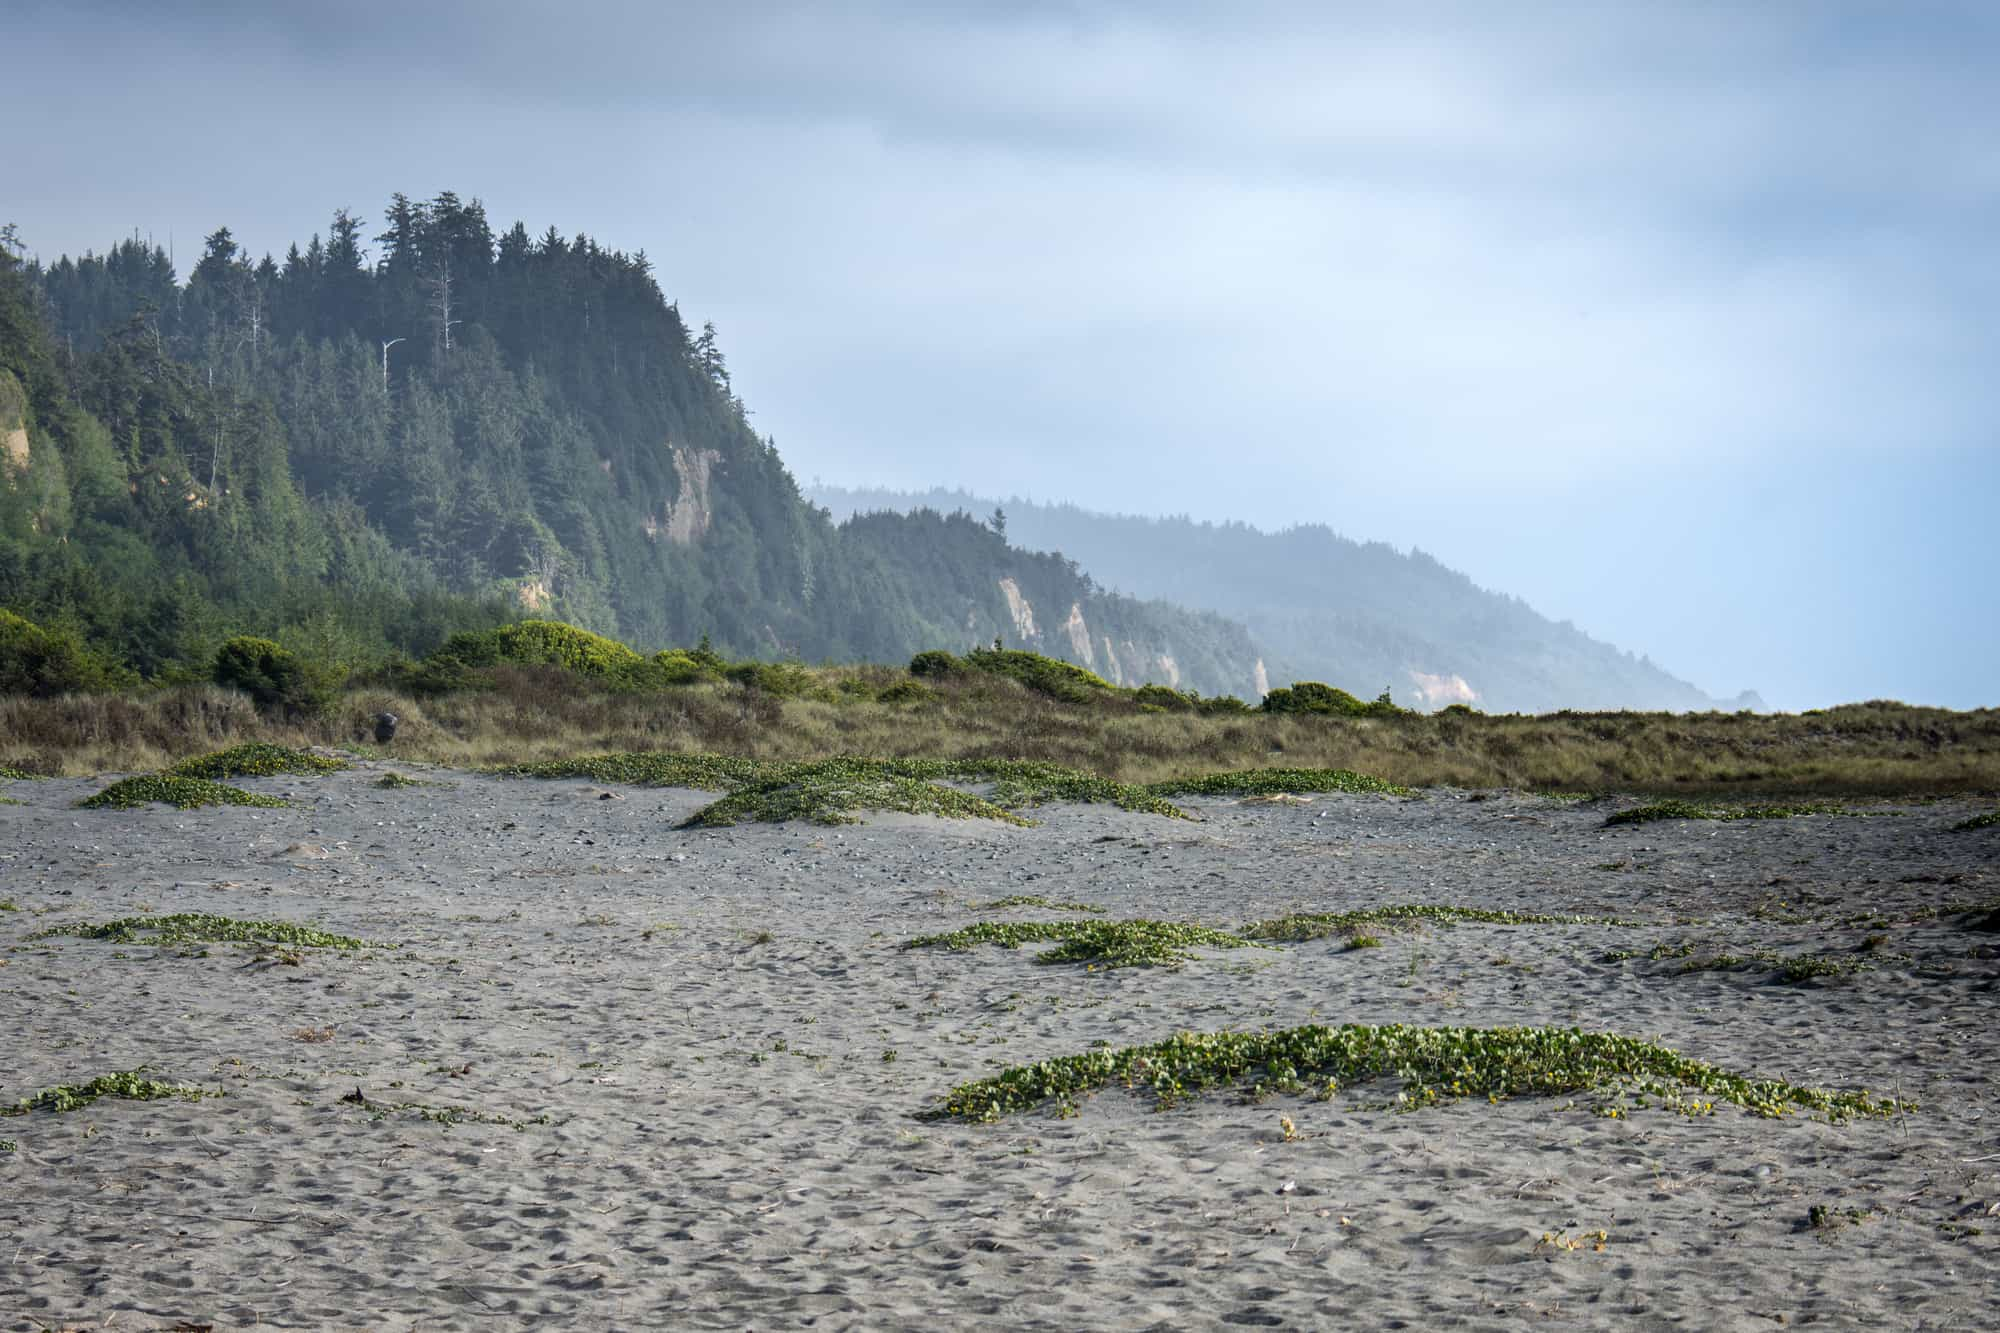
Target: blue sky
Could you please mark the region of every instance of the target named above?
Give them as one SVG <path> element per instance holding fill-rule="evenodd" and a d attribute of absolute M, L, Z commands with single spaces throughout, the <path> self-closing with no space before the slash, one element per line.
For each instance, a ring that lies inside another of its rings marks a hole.
<path fill-rule="evenodd" d="M 29 119 L 10 141 L 6 217 L 44 258 L 141 230 L 189 256 L 218 224 L 261 251 L 323 229 L 335 206 L 377 215 L 391 191 L 478 196 L 494 215 L 647 251 L 688 316 L 717 322 L 739 390 L 801 479 L 1028 494 L 1121 511 L 1329 524 L 1351 535 L 1416 547 L 1723 695 L 1751 687 L 1782 708 L 1884 696 L 1961 706 L 2000 705 L 1994 509 L 2000 500 L 2000 112 L 2000 4 L 1624 3 L 753 5 L 30 4 L 9 20 L 11 100 Z"/>

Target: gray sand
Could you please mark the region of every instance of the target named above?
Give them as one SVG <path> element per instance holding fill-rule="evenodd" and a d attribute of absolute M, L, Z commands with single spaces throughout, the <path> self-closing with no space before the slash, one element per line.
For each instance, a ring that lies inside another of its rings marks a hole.
<path fill-rule="evenodd" d="M 97 782 L 13 783 L 1 812 L 0 969 L 0 1102 L 125 1068 L 227 1091 L 214 1101 L 117 1101 L 1 1119 L 0 1308 L 11 1328 L 247 1327 L 796 1326 L 1208 1327 L 1226 1324 L 1487 1327 L 1533 1319 L 1616 1327 L 1982 1326 L 2000 1289 L 2000 937 L 1916 909 L 2000 895 L 2000 830 L 1952 832 L 1971 805 L 1875 806 L 1885 817 L 1601 827 L 1607 809 L 1523 796 L 1323 797 L 1304 803 L 1193 802 L 1199 824 L 1065 805 L 1030 829 L 890 816 L 859 826 L 672 830 L 703 794 L 433 774 L 453 787 L 377 790 L 368 766 L 334 777 L 241 783 L 298 800 L 297 810 L 70 810 Z M 1162 1111 L 1123 1090 L 987 1126 L 917 1119 L 948 1087 L 1013 1063 L 1202 1030 L 1310 1023 L 1567 1024 L 1653 1039 L 1734 1071 L 1917 1098 L 1915 1115 L 1842 1125 L 1641 1109 L 1615 1120 L 1564 1098 L 1464 1102 L 1404 1115 L 1380 1108 L 1387 1084 L 1328 1101 L 1219 1094 Z M 970 904 L 1022 893 L 1225 927 L 1284 913 L 1413 902 L 1643 918 L 1648 928 L 1463 926 L 1383 935 L 1383 947 L 1208 951 L 1183 968 L 1100 971 L 1037 965 L 1034 950 L 899 951 L 899 941 L 985 918 L 1056 919 L 1048 910 L 975 912 Z M 171 948 L 28 936 L 61 923 L 194 911 L 299 922 L 402 947 L 283 961 L 252 947 Z M 1877 970 L 1808 985 L 1777 984 L 1766 970 L 1680 972 L 1681 960 L 1602 962 L 1606 952 L 1695 939 L 1706 948 L 1851 955 L 1873 934 Z M 387 1106 L 408 1101 L 522 1122 L 442 1124 Z M 1841 927 L 1830 920 L 1876 909 L 1893 925 Z M 1604 1247 L 1544 1244 L 1604 1230 Z M 1814 1204 L 1846 1224 L 1808 1226 Z"/>

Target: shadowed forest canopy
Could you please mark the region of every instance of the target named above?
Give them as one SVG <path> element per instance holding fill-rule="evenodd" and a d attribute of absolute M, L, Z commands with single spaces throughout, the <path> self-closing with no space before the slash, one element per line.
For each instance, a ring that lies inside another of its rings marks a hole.
<path fill-rule="evenodd" d="M 650 649 L 710 636 L 720 649 L 746 655 L 899 661 L 926 647 L 964 648 L 998 639 L 1078 662 L 1115 679 L 1255 695 L 1256 652 L 1243 628 L 1220 617 L 1107 594 L 1064 557 L 1010 548 L 999 527 L 961 512 L 866 517 L 839 528 L 802 493 L 736 394 L 713 326 L 692 329 L 658 286 L 649 257 L 518 223 L 496 232 L 479 202 L 447 192 L 425 202 L 395 195 L 376 229 L 348 210 L 280 258 L 243 252 L 226 226 L 213 231 L 184 282 L 163 250 L 135 239 L 48 265 L 22 262 L 10 231 L 0 273 L 0 606 L 79 635 L 152 678 L 199 670 L 229 633 L 265 634 L 333 665 L 427 651 L 450 633 L 528 616 L 560 619 Z"/>

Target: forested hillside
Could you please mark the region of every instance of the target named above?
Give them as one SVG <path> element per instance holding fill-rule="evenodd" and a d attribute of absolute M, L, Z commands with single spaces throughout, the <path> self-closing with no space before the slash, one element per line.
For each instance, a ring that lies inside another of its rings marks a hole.
<path fill-rule="evenodd" d="M 1114 679 L 1252 694 L 1257 654 L 1240 624 L 1102 593 L 1068 560 L 1014 549 L 989 524 L 964 513 L 870 519 L 839 527 L 801 497 L 773 442 L 752 430 L 711 326 L 693 331 L 657 285 L 649 258 L 518 223 L 496 234 L 479 203 L 447 193 L 423 203 L 396 195 L 377 235 L 349 212 L 280 259 L 243 253 L 226 227 L 213 233 L 184 282 L 162 249 L 128 239 L 103 254 L 25 264 L 10 232 L 0 262 L 0 607 L 75 630 L 150 677 L 200 668 L 227 632 L 261 632 L 322 657 L 357 663 L 428 649 L 450 631 L 527 615 L 563 619 L 649 649 L 701 638 L 737 654 L 901 661 L 918 650 L 1004 640 L 1089 665 Z"/>
<path fill-rule="evenodd" d="M 1009 534 L 1023 545 L 1060 552 L 1089 569 L 1104 585 L 1135 596 L 1166 599 L 1243 621 L 1266 654 L 1272 681 L 1300 678 L 1326 680 L 1369 695 L 1383 687 L 1433 708 L 1463 701 L 1491 711 L 1547 712 L 1564 708 L 1696 710 L 1763 706 L 1753 695 L 1720 702 L 1648 661 L 1591 638 L 1571 624 L 1551 622 L 1519 599 L 1486 590 L 1422 552 L 1352 541 L 1316 524 L 1269 534 L 1241 523 L 1218 524 L 1093 513 L 1071 505 L 1043 505 L 1012 498 L 1003 503 Z M 904 512 L 914 507 L 995 509 L 1000 502 L 956 491 L 908 493 L 815 486 L 810 496 L 836 514 Z"/>

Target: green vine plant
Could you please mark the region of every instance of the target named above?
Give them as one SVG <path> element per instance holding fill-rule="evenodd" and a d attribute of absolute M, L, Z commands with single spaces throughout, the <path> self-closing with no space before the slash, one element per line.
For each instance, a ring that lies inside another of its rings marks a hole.
<path fill-rule="evenodd" d="M 314 754 L 306 750 L 263 742 L 250 742 L 177 762 L 162 771 L 173 776 L 214 780 L 247 777 L 265 777 L 294 774 L 323 775 L 347 769 L 350 765 L 342 759 Z"/>
<path fill-rule="evenodd" d="M 1311 1025 L 1264 1033 L 1182 1033 L 1154 1045 L 1091 1051 L 1015 1067 L 951 1089 L 926 1116 L 984 1122 L 1050 1104 L 1070 1114 L 1079 1098 L 1113 1085 L 1151 1092 L 1163 1107 L 1211 1089 L 1242 1086 L 1252 1097 L 1280 1093 L 1333 1097 L 1344 1087 L 1391 1079 L 1401 1084 L 1392 1106 L 1409 1111 L 1477 1095 L 1495 1104 L 1505 1098 L 1590 1093 L 1602 1098 L 1633 1099 L 1690 1115 L 1712 1114 L 1718 1101 L 1733 1103 L 1758 1116 L 1778 1118 L 1800 1110 L 1835 1124 L 1859 1117 L 1886 1117 L 1916 1109 L 1916 1104 L 1869 1093 L 1826 1090 L 1728 1072 L 1661 1045 L 1615 1034 L 1554 1027 L 1471 1028 L 1350 1025 Z M 1623 1107 L 1606 1104 L 1604 1113 L 1623 1117 Z"/>
<path fill-rule="evenodd" d="M 990 944 L 1015 950 L 1025 943 L 1053 942 L 1058 946 L 1037 955 L 1036 962 L 1043 964 L 1084 964 L 1092 969 L 1138 966 L 1177 966 L 1194 958 L 1196 948 L 1232 949 L 1263 946 L 1234 934 L 1182 923 L 1140 919 L 1115 921 L 984 922 L 946 933 L 921 937 L 904 942 L 902 949 L 943 948 L 958 951 Z"/>
<path fill-rule="evenodd" d="M 1645 923 L 1621 919 L 1573 914 L 1554 915 L 1424 904 L 1402 904 L 1322 914 L 1295 914 L 1245 925 L 1239 932 L 1249 939 L 1298 943 L 1340 935 L 1351 935 L 1356 928 L 1372 925 L 1432 925 L 1449 927 L 1456 924 L 1603 926 L 1633 928 Z"/>
<path fill-rule="evenodd" d="M 55 927 L 30 937 L 34 939 L 63 936 L 122 943 L 145 943 L 164 947 L 214 943 L 250 944 L 288 948 L 318 948 L 340 950 L 395 948 L 393 944 L 379 944 L 286 922 L 245 920 L 210 914 L 190 913 L 158 916 L 133 916 L 98 924 L 79 923 Z"/>
<path fill-rule="evenodd" d="M 0 1106 L 0 1115 L 19 1116 L 38 1110 L 65 1113 L 81 1109 L 104 1097 L 138 1100 L 179 1099 L 193 1101 L 226 1095 L 222 1090 L 207 1090 L 195 1085 L 170 1083 L 146 1077 L 142 1068 L 102 1075 L 80 1085 L 59 1085 L 41 1090 L 9 1106 Z"/>
<path fill-rule="evenodd" d="M 124 779 L 76 803 L 77 808 L 131 810 L 155 803 L 166 804 L 183 810 L 222 805 L 274 808 L 286 807 L 289 803 L 281 798 L 250 792 L 213 781 L 162 774 L 153 774 Z"/>

